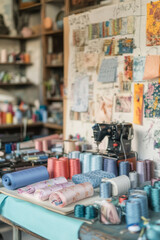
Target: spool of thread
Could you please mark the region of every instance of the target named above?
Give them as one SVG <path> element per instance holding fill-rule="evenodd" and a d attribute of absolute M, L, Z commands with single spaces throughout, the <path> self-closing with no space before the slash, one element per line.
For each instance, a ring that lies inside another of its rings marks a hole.
<path fill-rule="evenodd" d="M 10 154 L 12 151 L 12 144 L 5 144 L 5 152 L 6 154 Z"/>
<path fill-rule="evenodd" d="M 6 124 L 6 112 L 3 112 L 2 115 L 2 123 L 5 124 Z"/>
<path fill-rule="evenodd" d="M 74 210 L 74 216 L 77 218 L 84 218 L 85 216 L 85 206 L 83 205 L 75 205 Z"/>
<path fill-rule="evenodd" d="M 148 200 L 148 205 L 151 206 L 151 190 L 152 186 L 150 185 L 146 185 L 145 187 L 144 185 L 144 190 L 147 194 Z"/>
<path fill-rule="evenodd" d="M 48 158 L 47 165 L 47 169 L 49 174 L 49 178 L 53 178 L 54 176 L 54 161 L 58 160 L 56 159 L 58 158 Z"/>
<path fill-rule="evenodd" d="M 160 178 L 152 178 L 151 181 L 151 185 L 154 186 L 154 183 L 158 181 L 160 181 Z"/>
<path fill-rule="evenodd" d="M 80 174 L 80 160 L 78 159 L 70 159 L 69 162 L 70 178 L 71 179 L 73 178 L 71 177 L 77 174 Z"/>
<path fill-rule="evenodd" d="M 69 154 L 69 153 L 74 151 L 75 149 L 75 141 L 69 140 L 65 140 L 64 143 L 64 153 Z"/>
<path fill-rule="evenodd" d="M 42 151 L 43 149 L 42 145 L 42 141 L 38 140 L 35 140 L 35 149 L 39 151 Z"/>
<path fill-rule="evenodd" d="M 131 188 L 133 188 L 133 189 L 138 187 L 138 174 L 135 170 L 134 172 L 130 172 L 129 174 L 129 178 L 131 183 Z"/>
<path fill-rule="evenodd" d="M 12 124 L 13 122 L 13 118 L 12 113 L 8 112 L 6 114 L 6 124 Z"/>
<path fill-rule="evenodd" d="M 158 188 L 156 188 L 152 187 L 151 190 L 151 209 L 155 212 L 160 212 L 160 189 Z"/>
<path fill-rule="evenodd" d="M 71 154 L 71 158 L 74 159 L 79 159 L 80 155 L 80 151 L 73 151 Z"/>
<path fill-rule="evenodd" d="M 137 161 L 137 170 L 138 174 L 139 182 L 140 185 L 146 181 L 146 166 L 145 161 Z"/>
<path fill-rule="evenodd" d="M 1 58 L 1 63 L 7 63 L 7 50 L 6 49 L 2 49 L 1 52 L 1 57 L 0 60 Z"/>
<path fill-rule="evenodd" d="M 91 166 L 92 154 L 90 153 L 85 153 L 83 161 L 82 170 L 83 173 L 86 173 L 91 171 Z"/>
<path fill-rule="evenodd" d="M 102 161 L 103 159 L 101 155 L 94 155 L 92 156 L 91 165 L 91 171 L 98 170 L 102 170 Z"/>
<path fill-rule="evenodd" d="M 85 153 L 80 153 L 79 157 L 80 161 L 80 168 L 82 174 L 82 168 L 83 164 L 84 156 Z"/>
<path fill-rule="evenodd" d="M 127 161 L 123 161 L 125 162 L 120 162 L 119 167 L 119 173 L 120 177 L 121 175 L 125 175 L 129 176 L 130 166 L 129 162 Z"/>
<path fill-rule="evenodd" d="M 152 170 L 152 161 L 150 160 L 145 160 L 146 166 L 146 181 L 150 181 L 151 180 Z"/>
<path fill-rule="evenodd" d="M 54 161 L 54 176 L 55 178 L 64 176 L 66 179 L 67 177 L 66 165 L 65 161 L 62 161 L 57 159 L 57 160 Z"/>
<path fill-rule="evenodd" d="M 156 188 L 160 188 L 160 181 L 158 181 L 154 183 L 154 187 Z"/>
<path fill-rule="evenodd" d="M 88 206 L 86 206 L 85 209 L 85 217 L 87 220 L 94 219 L 96 216 L 97 218 L 98 213 L 97 215 L 97 210 L 94 206 L 90 205 Z"/>
<path fill-rule="evenodd" d="M 67 175 L 67 179 L 69 179 L 70 175 L 69 170 L 69 159 L 66 157 L 62 157 L 58 159 L 65 162 L 65 163 Z"/>
<path fill-rule="evenodd" d="M 126 221 L 127 225 L 140 224 L 141 220 L 141 207 L 140 202 L 136 201 L 132 199 L 133 200 L 128 200 L 126 203 Z"/>
<path fill-rule="evenodd" d="M 112 186 L 112 196 L 116 196 L 126 194 L 130 188 L 131 186 L 130 181 L 128 176 L 124 175 L 121 176 L 107 180 L 107 181 L 111 182 Z"/>
<path fill-rule="evenodd" d="M 117 176 L 118 176 L 117 163 L 117 161 L 113 159 L 111 159 L 105 158 L 104 161 L 104 171 L 105 171 L 115 174 Z"/>
<path fill-rule="evenodd" d="M 141 216 L 142 216 L 146 218 L 148 218 L 148 214 L 149 216 L 148 211 L 148 199 L 146 195 L 140 195 L 136 194 L 138 195 L 132 195 L 128 198 L 131 200 L 131 199 L 140 203 L 141 209 Z"/>
<path fill-rule="evenodd" d="M 146 230 L 146 236 L 148 240 L 156 240 L 160 239 L 160 220 L 156 220 L 158 221 L 153 221 L 148 224 Z"/>
<path fill-rule="evenodd" d="M 110 182 L 104 182 L 100 184 L 100 197 L 103 198 L 110 198 L 112 195 L 112 186 Z"/>
<path fill-rule="evenodd" d="M 129 198 L 125 195 L 123 195 L 119 197 L 119 202 L 120 204 L 127 200 Z"/>

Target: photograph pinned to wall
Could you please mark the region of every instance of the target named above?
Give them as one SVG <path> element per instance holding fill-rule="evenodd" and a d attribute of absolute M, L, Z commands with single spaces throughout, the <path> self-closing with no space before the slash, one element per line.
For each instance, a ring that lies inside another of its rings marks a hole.
<path fill-rule="evenodd" d="M 84 54 L 84 66 L 86 70 L 95 70 L 97 67 L 99 58 L 99 54 L 97 53 L 92 53 L 88 52 Z"/>
<path fill-rule="evenodd" d="M 159 118 L 160 116 L 160 103 L 159 105 L 160 99 L 160 84 L 158 83 L 150 83 L 149 82 L 148 87 L 146 94 L 144 96 L 144 114 L 145 118 L 152 118 L 156 117 Z"/>
<path fill-rule="evenodd" d="M 133 64 L 133 81 L 138 82 L 144 81 L 143 80 L 144 71 L 145 67 L 146 57 L 144 56 L 140 56 L 138 57 L 134 57 Z"/>
<path fill-rule="evenodd" d="M 109 59 L 103 59 L 101 64 L 98 76 L 98 82 L 105 83 L 112 83 L 116 82 L 117 75 L 117 71 L 118 63 L 117 58 L 113 58 Z"/>
<path fill-rule="evenodd" d="M 131 96 L 116 96 L 115 101 L 115 112 L 117 112 L 130 113 L 131 112 L 131 108 L 132 98 Z"/>
<path fill-rule="evenodd" d="M 133 56 L 125 56 L 124 59 L 124 81 L 132 81 L 133 79 Z"/>
<path fill-rule="evenodd" d="M 78 47 L 83 47 L 87 44 L 88 36 L 88 31 L 87 33 L 86 29 L 77 29 L 73 30 L 73 46 Z"/>
<path fill-rule="evenodd" d="M 160 130 L 155 130 L 154 133 L 154 149 L 160 149 Z"/>
<path fill-rule="evenodd" d="M 122 35 L 126 35 L 127 33 L 127 17 L 123 17 L 122 20 L 122 26 L 120 34 Z"/>
<path fill-rule="evenodd" d="M 160 56 L 158 55 L 149 55 L 151 56 L 146 56 L 146 59 L 144 73 L 143 80 L 148 80 L 152 79 L 159 78 L 160 74 Z"/>
<path fill-rule="evenodd" d="M 124 92 L 131 92 L 131 86 L 132 86 L 131 82 L 127 81 L 123 81 L 122 86 L 123 87 L 122 90 Z"/>
<path fill-rule="evenodd" d="M 105 40 L 104 43 L 104 50 L 105 56 L 114 56 L 115 54 L 115 50 L 116 40 L 112 39 L 107 39 L 109 40 Z"/>
<path fill-rule="evenodd" d="M 151 0 L 151 3 L 148 3 L 147 6 L 147 14 L 146 31 L 146 45 L 149 46 L 160 45 L 160 3 L 159 1 L 153 2 Z"/>
<path fill-rule="evenodd" d="M 143 115 L 143 95 L 144 85 L 142 84 L 134 84 L 134 108 L 133 119 L 133 123 L 138 125 L 142 125 Z"/>
<path fill-rule="evenodd" d="M 119 39 L 118 43 L 119 41 L 119 53 L 117 54 L 121 55 L 124 54 L 128 54 L 133 53 L 134 43 L 133 38 L 125 38 L 123 39 Z"/>
<path fill-rule="evenodd" d="M 75 79 L 74 88 L 73 104 L 71 110 L 77 112 L 87 112 L 88 108 L 88 101 L 89 85 L 89 76 L 85 75 L 81 76 L 80 76 Z"/>
<path fill-rule="evenodd" d="M 96 99 L 96 107 L 95 116 L 96 122 L 101 122 L 110 123 L 112 121 L 112 117 L 113 101 L 113 95 L 108 92 L 103 92 L 103 94 L 101 93 L 102 94 L 97 94 Z"/>
<path fill-rule="evenodd" d="M 127 19 L 127 34 L 133 34 L 134 33 L 134 29 L 135 17 L 133 16 L 128 16 Z"/>

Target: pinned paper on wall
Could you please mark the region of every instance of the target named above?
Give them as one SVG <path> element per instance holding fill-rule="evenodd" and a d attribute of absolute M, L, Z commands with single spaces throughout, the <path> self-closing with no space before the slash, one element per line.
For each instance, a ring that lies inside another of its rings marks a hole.
<path fill-rule="evenodd" d="M 147 39 L 146 40 L 146 44 L 147 46 L 160 45 L 160 2 L 158 1 L 156 2 L 152 2 L 147 4 L 147 14 L 146 31 L 146 35 Z"/>
<path fill-rule="evenodd" d="M 131 105 L 132 97 L 130 96 L 116 96 L 115 103 L 115 112 L 117 112 L 130 113 L 131 111 Z"/>
<path fill-rule="evenodd" d="M 125 56 L 124 59 L 124 81 L 132 81 L 133 77 L 133 56 Z"/>
<path fill-rule="evenodd" d="M 111 59 L 103 59 L 101 64 L 98 77 L 98 81 L 104 83 L 112 83 L 116 82 L 117 68 L 118 65 L 117 58 L 113 58 Z"/>
<path fill-rule="evenodd" d="M 110 123 L 112 121 L 112 117 L 113 101 L 113 95 L 112 95 L 107 92 L 102 94 L 97 94 L 96 99 L 96 107 L 95 118 L 97 122 L 101 122 Z"/>
<path fill-rule="evenodd" d="M 84 65 L 85 69 L 89 70 L 96 69 L 98 64 L 98 59 L 99 55 L 96 53 L 88 53 L 90 52 L 84 54 Z"/>
<path fill-rule="evenodd" d="M 88 112 L 84 113 L 81 113 L 81 121 L 86 122 L 94 122 L 95 120 L 95 102 L 91 101 L 89 101 L 89 103 Z"/>
<path fill-rule="evenodd" d="M 134 16 L 128 16 L 127 19 L 127 34 L 133 34 L 134 32 Z"/>
<path fill-rule="evenodd" d="M 144 96 L 144 116 L 147 118 L 152 118 L 156 117 L 159 118 L 160 116 L 160 87 L 159 83 L 149 83 L 148 86 L 148 88 L 147 92 Z"/>
<path fill-rule="evenodd" d="M 135 84 L 134 87 L 134 106 L 133 121 L 134 124 L 142 125 L 143 111 L 143 93 L 144 85 L 142 84 Z"/>
<path fill-rule="evenodd" d="M 143 81 L 144 70 L 145 68 L 146 57 L 144 56 L 140 56 L 138 57 L 134 57 L 133 64 L 133 81 L 138 82 Z"/>
<path fill-rule="evenodd" d="M 153 55 L 151 56 L 147 56 L 146 59 L 145 68 L 144 73 L 143 80 L 148 80 L 158 78 L 160 75 L 160 59 L 159 55 Z"/>
<path fill-rule="evenodd" d="M 71 109 L 72 111 L 79 112 L 86 112 L 88 109 L 88 102 L 89 82 L 89 76 L 85 75 L 83 76 L 78 77 L 75 79 L 74 88 L 73 105 Z"/>
<path fill-rule="evenodd" d="M 126 35 L 127 33 L 127 17 L 123 17 L 125 18 L 122 18 L 122 22 L 121 35 Z"/>
<path fill-rule="evenodd" d="M 86 29 L 75 29 L 77 30 L 73 30 L 73 46 L 80 47 L 84 47 L 86 45 L 88 37 Z"/>
<path fill-rule="evenodd" d="M 77 72 L 84 72 L 85 67 L 84 62 L 84 52 L 76 52 L 75 55 L 75 67 Z"/>

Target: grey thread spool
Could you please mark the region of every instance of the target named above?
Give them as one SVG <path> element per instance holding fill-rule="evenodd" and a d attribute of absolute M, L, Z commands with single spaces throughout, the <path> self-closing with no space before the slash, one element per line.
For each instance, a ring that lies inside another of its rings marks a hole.
<path fill-rule="evenodd" d="M 112 194 L 112 186 L 110 182 L 104 182 L 100 184 L 100 197 L 103 198 L 110 198 Z"/>
<path fill-rule="evenodd" d="M 137 188 L 138 186 L 138 174 L 135 170 L 134 172 L 130 172 L 129 174 L 129 178 L 131 183 L 131 188 L 134 189 L 132 188 Z"/>
<path fill-rule="evenodd" d="M 146 165 L 145 161 L 137 161 L 137 169 L 138 175 L 139 185 L 140 185 L 146 181 Z"/>

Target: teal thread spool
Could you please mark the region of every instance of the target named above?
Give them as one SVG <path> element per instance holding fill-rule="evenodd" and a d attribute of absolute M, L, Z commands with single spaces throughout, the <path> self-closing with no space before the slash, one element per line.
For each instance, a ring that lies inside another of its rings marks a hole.
<path fill-rule="evenodd" d="M 151 209 L 156 212 L 160 212 L 160 188 L 152 188 L 151 191 Z"/>
<path fill-rule="evenodd" d="M 83 205 L 76 205 L 74 208 L 74 216 L 77 218 L 84 218 L 85 216 L 85 206 Z"/>
<path fill-rule="evenodd" d="M 159 240 L 160 238 L 160 220 L 157 221 L 149 223 L 148 227 L 147 225 L 146 235 L 147 239 L 150 240 Z"/>
<path fill-rule="evenodd" d="M 158 181 L 154 183 L 154 187 L 156 188 L 160 188 L 160 181 Z"/>
<path fill-rule="evenodd" d="M 150 205 L 151 207 L 151 192 L 152 186 L 151 185 L 148 185 L 144 186 L 144 190 L 147 194 L 149 207 Z"/>
<path fill-rule="evenodd" d="M 96 208 L 94 206 L 90 205 L 88 206 L 86 206 L 85 211 L 85 217 L 87 220 L 94 219 L 96 216 L 97 218 L 98 213 Z"/>

